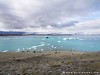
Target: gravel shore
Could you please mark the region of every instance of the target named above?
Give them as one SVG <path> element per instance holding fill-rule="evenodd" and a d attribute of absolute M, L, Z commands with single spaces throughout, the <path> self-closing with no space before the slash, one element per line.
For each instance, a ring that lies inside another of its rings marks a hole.
<path fill-rule="evenodd" d="M 0 53 L 0 75 L 100 75 L 100 52 L 90 52 L 92 53 L 88 52 L 89 53 L 84 52 L 66 51 L 55 51 L 49 52 L 51 51 L 44 52 L 44 51 L 42 52 L 13 52 L 14 53 L 8 52 L 4 53 Z"/>

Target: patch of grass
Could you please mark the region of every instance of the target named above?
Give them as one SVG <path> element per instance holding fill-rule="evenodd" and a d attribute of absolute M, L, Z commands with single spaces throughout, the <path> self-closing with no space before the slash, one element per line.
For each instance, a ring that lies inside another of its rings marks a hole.
<path fill-rule="evenodd" d="M 22 75 L 28 75 L 26 73 L 26 69 L 24 67 L 22 70 Z"/>
<path fill-rule="evenodd" d="M 53 64 L 49 66 L 55 68 L 57 67 L 60 67 L 62 65 L 58 64 Z"/>
<path fill-rule="evenodd" d="M 60 67 L 61 66 L 61 62 L 57 61 L 53 60 L 55 61 L 52 61 L 48 62 L 49 67 L 54 67 L 52 68 Z"/>
<path fill-rule="evenodd" d="M 95 69 L 95 70 L 100 72 L 100 63 L 98 62 L 99 63 L 94 63 L 90 64 L 90 67 Z"/>
<path fill-rule="evenodd" d="M 36 70 L 32 70 L 32 74 L 30 75 L 37 75 L 38 72 Z"/>
<path fill-rule="evenodd" d="M 67 65 L 72 64 L 75 62 L 72 60 L 70 60 L 66 62 Z"/>

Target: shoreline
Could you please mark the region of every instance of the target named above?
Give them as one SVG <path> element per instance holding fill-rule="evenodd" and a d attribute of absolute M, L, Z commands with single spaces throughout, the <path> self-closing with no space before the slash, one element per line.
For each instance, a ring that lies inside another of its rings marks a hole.
<path fill-rule="evenodd" d="M 34 57 L 34 56 L 42 56 L 42 55 L 59 55 L 60 56 L 60 55 L 67 55 L 68 54 L 69 56 L 74 54 L 78 54 L 81 55 L 81 54 L 91 53 L 91 52 L 83 52 L 83 51 L 35 51 L 35 52 L 34 51 L 33 52 L 31 51 L 29 52 L 29 51 L 22 51 L 22 52 L 0 52 L 0 61 L 4 60 L 5 59 L 6 60 L 6 59 L 9 60 L 10 59 L 10 60 L 14 58 L 21 58 L 21 59 L 24 59 L 24 58 Z M 93 53 L 93 52 L 92 53 Z"/>
<path fill-rule="evenodd" d="M 24 51 L 20 52 L 0 52 L 0 62 L 3 61 L 10 61 L 14 59 L 24 59 L 38 56 L 42 56 L 45 55 L 43 56 L 47 55 L 51 56 L 49 55 L 61 57 L 62 56 L 72 56 L 77 55 L 81 56 L 79 55 L 92 54 L 96 54 L 100 53 L 100 52 L 93 52 L 79 51 L 34 51 L 36 52 L 32 51 L 34 52 L 30 51 L 31 52 L 27 51 Z"/>

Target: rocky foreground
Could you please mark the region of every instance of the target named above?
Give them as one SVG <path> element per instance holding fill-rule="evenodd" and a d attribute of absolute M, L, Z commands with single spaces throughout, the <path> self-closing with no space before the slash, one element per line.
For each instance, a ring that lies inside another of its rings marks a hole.
<path fill-rule="evenodd" d="M 64 51 L 60 52 L 56 51 L 57 52 L 40 52 L 40 53 L 35 52 L 31 53 L 33 52 L 27 52 L 11 53 L 0 53 L 0 75 L 100 75 L 100 52 L 94 52 L 96 53 L 90 52 L 92 53 L 80 52 L 72 52 Z"/>

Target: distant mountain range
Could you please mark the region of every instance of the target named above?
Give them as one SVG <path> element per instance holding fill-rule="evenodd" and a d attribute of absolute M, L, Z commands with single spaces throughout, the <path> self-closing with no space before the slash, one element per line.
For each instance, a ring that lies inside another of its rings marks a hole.
<path fill-rule="evenodd" d="M 10 32 L 6 31 L 0 31 L 0 36 L 4 36 L 13 35 L 24 35 L 26 33 L 24 32 L 20 32 L 8 31 Z"/>
<path fill-rule="evenodd" d="M 10 36 L 8 35 L 15 36 L 19 36 L 32 35 L 42 35 L 40 36 L 48 35 L 52 35 L 50 36 L 55 35 L 63 35 L 61 36 L 66 35 L 67 35 L 71 36 L 73 34 L 63 34 L 53 33 L 45 34 L 33 32 L 34 33 L 25 32 L 21 32 L 9 31 L 10 32 L 6 31 L 0 31 L 0 36 Z"/>
<path fill-rule="evenodd" d="M 25 34 L 25 32 L 17 32 L 9 31 L 11 32 L 5 31 L 0 31 L 0 34 Z"/>
<path fill-rule="evenodd" d="M 59 33 L 49 33 L 49 34 L 42 34 L 42 33 L 37 33 L 37 32 L 17 32 L 17 31 L 0 31 L 0 36 L 27 36 L 27 35 L 37 35 L 37 36 L 40 35 L 40 36 L 50 35 L 50 36 L 73 36 L 73 35 L 88 35 L 88 34 L 83 34 L 83 33 L 74 33 L 74 34 L 59 34 Z M 100 34 L 93 34 L 93 35 L 100 35 Z M 90 35 L 90 34 L 89 35 Z"/>

